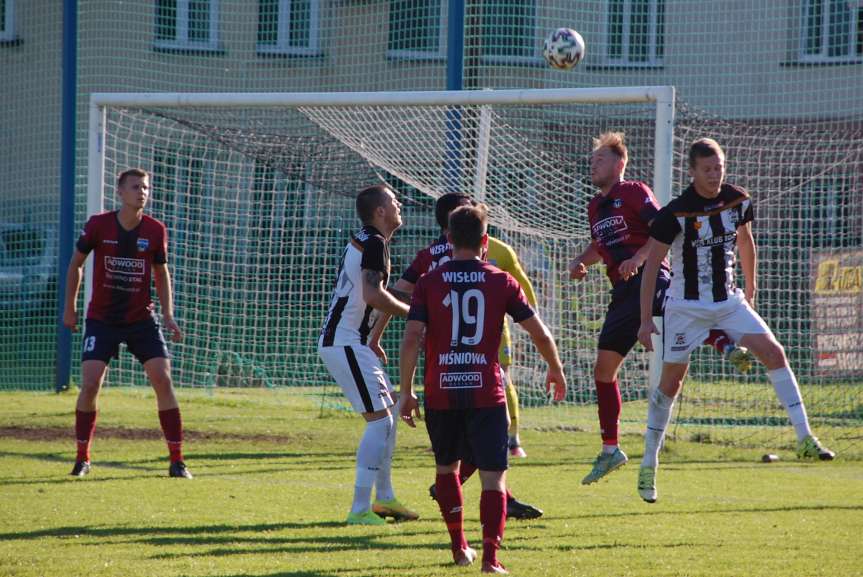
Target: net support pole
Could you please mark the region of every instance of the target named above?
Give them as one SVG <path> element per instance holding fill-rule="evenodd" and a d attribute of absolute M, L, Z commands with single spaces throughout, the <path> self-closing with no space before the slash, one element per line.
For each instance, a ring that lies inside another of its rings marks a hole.
<path fill-rule="evenodd" d="M 477 158 L 473 192 L 475 200 L 481 202 L 485 202 L 485 196 L 488 165 L 491 128 L 491 110 L 489 106 L 482 106 L 480 112 L 480 119 L 478 135 Z"/>
<path fill-rule="evenodd" d="M 75 169 L 77 69 L 77 0 L 64 0 L 63 7 L 62 97 L 60 191 L 60 206 L 58 244 L 57 323 L 55 381 L 55 391 L 59 392 L 68 389 L 71 375 L 71 331 L 64 326 L 63 321 L 67 269 L 72 256 L 72 242 L 75 212 Z"/>
<path fill-rule="evenodd" d="M 675 102 L 675 92 L 673 87 L 668 86 L 657 92 L 655 103 L 656 107 L 654 154 L 654 178 L 653 187 L 654 193 L 660 206 L 664 206 L 671 200 L 673 137 Z M 653 390 L 658 387 L 662 369 L 662 334 L 651 336 L 654 350 L 649 359 L 649 390 Z M 663 325 L 662 318 L 654 317 L 654 323 L 661 332 Z"/>
<path fill-rule="evenodd" d="M 463 90 L 464 70 L 464 0 L 448 0 L 447 56 L 446 71 L 446 87 L 448 91 L 459 91 Z M 446 120 L 447 136 L 447 158 L 444 179 L 446 184 L 445 189 L 450 192 L 458 192 L 461 184 L 460 177 L 462 158 L 462 121 L 460 109 L 455 108 L 448 111 Z"/>
<path fill-rule="evenodd" d="M 87 210 L 88 216 L 100 213 L 104 208 L 103 198 L 104 186 L 103 178 L 104 170 L 104 161 L 105 125 L 106 111 L 105 107 L 98 104 L 98 99 L 92 96 L 89 109 L 88 148 Z M 93 289 L 92 270 L 92 259 L 88 259 L 84 279 L 85 292 L 84 301 L 86 307 L 91 298 Z"/>

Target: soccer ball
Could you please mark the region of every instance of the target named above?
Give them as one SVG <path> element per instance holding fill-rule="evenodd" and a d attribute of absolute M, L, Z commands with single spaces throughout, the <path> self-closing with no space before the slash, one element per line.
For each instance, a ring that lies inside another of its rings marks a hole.
<path fill-rule="evenodd" d="M 583 59 L 585 52 L 585 44 L 583 38 L 577 31 L 567 28 L 558 28 L 550 33 L 545 40 L 544 45 L 543 54 L 548 64 L 557 69 L 566 70 L 573 68 Z"/>

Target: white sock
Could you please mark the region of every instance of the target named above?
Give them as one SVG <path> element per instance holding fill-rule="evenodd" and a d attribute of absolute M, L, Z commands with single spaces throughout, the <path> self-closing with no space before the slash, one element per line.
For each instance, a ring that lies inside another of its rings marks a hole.
<path fill-rule="evenodd" d="M 388 501 L 395 498 L 391 476 L 393 455 L 396 442 L 397 422 L 394 422 L 390 433 L 387 438 L 387 443 L 378 473 L 376 477 L 375 487 L 377 500 Z"/>
<path fill-rule="evenodd" d="M 384 454 L 386 450 L 387 440 L 393 427 L 392 415 L 388 415 L 387 417 L 367 423 L 365 430 L 357 451 L 356 479 L 353 504 L 351 509 L 352 513 L 361 513 L 369 510 L 370 504 L 372 487 L 379 471 Z"/>
<path fill-rule="evenodd" d="M 794 374 L 788 366 L 768 371 L 768 376 L 780 401 L 785 408 L 799 441 L 812 434 L 809 424 L 805 406 L 801 397 L 799 387 Z"/>
<path fill-rule="evenodd" d="M 648 467 L 657 467 L 659 453 L 671 415 L 674 399 L 666 395 L 657 388 L 649 396 L 647 420 L 647 426 L 645 434 L 645 448 L 642 465 Z"/>
<path fill-rule="evenodd" d="M 612 445 L 603 443 L 602 448 L 602 454 L 612 454 L 618 449 L 618 445 L 616 444 Z"/>

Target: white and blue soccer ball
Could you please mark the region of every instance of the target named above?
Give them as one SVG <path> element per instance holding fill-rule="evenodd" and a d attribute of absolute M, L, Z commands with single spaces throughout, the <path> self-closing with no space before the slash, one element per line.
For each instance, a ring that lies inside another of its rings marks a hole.
<path fill-rule="evenodd" d="M 585 53 L 585 44 L 581 35 L 576 31 L 569 28 L 558 28 L 550 33 L 545 40 L 543 52 L 544 57 L 550 66 L 558 69 L 565 70 L 571 69 L 577 65 L 584 57 Z"/>

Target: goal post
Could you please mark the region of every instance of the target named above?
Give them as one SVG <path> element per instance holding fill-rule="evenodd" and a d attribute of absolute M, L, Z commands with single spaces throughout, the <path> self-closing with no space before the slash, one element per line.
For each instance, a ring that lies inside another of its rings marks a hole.
<path fill-rule="evenodd" d="M 495 200 L 488 198 L 486 192 L 490 157 L 501 154 L 491 135 L 491 110 L 496 107 L 612 106 L 637 105 L 653 111 L 645 113 L 652 125 L 652 186 L 659 202 L 664 205 L 671 197 L 675 89 L 670 86 L 638 86 L 634 87 L 580 88 L 516 90 L 388 92 L 324 93 L 94 93 L 90 101 L 87 212 L 93 214 L 106 210 L 106 192 L 113 188 L 112 175 L 106 173 L 106 111 L 112 109 L 151 110 L 166 114 L 185 111 L 242 110 L 311 110 L 326 114 L 327 109 L 388 109 L 433 108 L 464 111 L 477 110 L 479 117 L 474 165 L 464 168 L 473 185 L 465 184 L 462 189 L 491 204 L 493 224 L 507 225 L 494 219 L 504 213 L 495 210 Z M 429 186 L 427 175 L 420 176 L 401 166 L 394 166 L 398 161 L 388 157 L 390 150 L 380 154 L 365 153 L 360 136 L 340 134 L 341 126 L 328 129 L 326 120 L 316 119 L 314 113 L 309 113 L 312 120 L 374 166 L 398 178 L 433 198 L 448 191 L 449 186 Z M 554 230 L 554 235 L 577 238 L 582 245 L 590 240 L 585 234 L 586 226 L 582 225 L 579 231 Z M 660 363 L 653 354 L 650 359 L 650 382 L 653 387 L 658 381 Z M 89 300 L 92 289 L 92 275 L 87 272 L 84 297 Z M 626 131 L 626 118 L 619 118 L 610 127 Z M 586 222 L 586 211 L 571 215 L 572 219 Z M 445 137 L 450 140 L 461 138 L 449 130 Z M 414 137 L 422 140 L 424 134 L 418 133 Z M 382 121 L 381 130 L 386 131 L 386 123 Z M 452 142 L 448 142 L 450 154 L 453 149 Z M 598 135 L 598 128 L 588 136 Z M 552 319 L 561 315 L 550 313 Z"/>
<path fill-rule="evenodd" d="M 711 133 L 734 152 L 746 149 L 753 137 L 733 123 L 707 122 L 684 107 L 676 111 L 674 88 L 644 86 L 623 88 L 343 93 L 187 93 L 93 94 L 90 107 L 88 213 L 116 208 L 115 176 L 122 169 L 138 165 L 154 175 L 148 212 L 167 224 L 177 317 L 184 327 L 185 341 L 172 346 L 174 375 L 177 386 L 311 386 L 315 400 L 344 407 L 343 400 L 317 357 L 316 343 L 342 250 L 358 226 L 354 203 L 356 191 L 373 182 L 386 182 L 399 192 L 405 224 L 392 238 L 392 275 L 400 275 L 416 253 L 440 233 L 432 210 L 437 197 L 454 189 L 470 193 L 488 204 L 492 234 L 513 247 L 536 290 L 539 312 L 556 336 L 571 388 L 565 403 L 551 405 L 544 389 L 544 365 L 522 330 L 513 330 L 514 360 L 511 373 L 525 407 L 523 422 L 530 427 L 572 426 L 596 430 L 594 371 L 597 339 L 608 304 L 608 282 L 598 265 L 578 284 L 568 280 L 567 263 L 591 240 L 586 207 L 596 191 L 588 176 L 592 138 L 605 131 L 624 131 L 630 155 L 625 177 L 650 183 L 661 205 L 687 183 L 686 148 L 691 139 Z M 827 444 L 859 425 L 860 386 L 813 372 L 803 312 L 788 314 L 787 294 L 801 296 L 807 288 L 788 279 L 787 270 L 807 270 L 808 255 L 775 234 L 776 222 L 784 218 L 772 196 L 756 197 L 756 210 L 761 210 L 759 274 L 764 291 L 760 309 L 777 334 L 798 374 L 812 421 Z M 675 423 L 721 441 L 758 443 L 792 437 L 785 413 L 762 370 L 741 375 L 708 346 L 695 353 Z M 623 434 L 641 433 L 649 383 L 657 381 L 660 365 L 636 345 L 620 370 Z M 108 375 L 108 384 L 146 384 L 142 372 L 130 355 L 121 355 Z M 403 321 L 396 320 L 383 337 L 393 382 Z M 758 133 L 758 148 L 767 150 L 778 136 L 768 129 Z M 740 152 L 729 156 L 738 164 L 750 161 Z M 733 182 L 749 171 L 734 165 Z"/>

